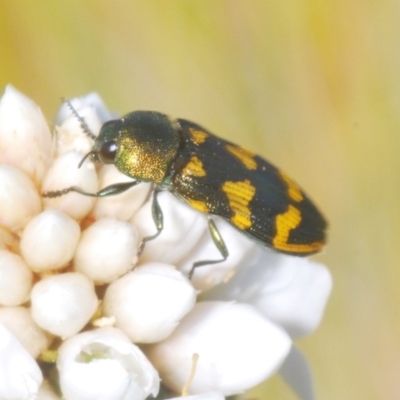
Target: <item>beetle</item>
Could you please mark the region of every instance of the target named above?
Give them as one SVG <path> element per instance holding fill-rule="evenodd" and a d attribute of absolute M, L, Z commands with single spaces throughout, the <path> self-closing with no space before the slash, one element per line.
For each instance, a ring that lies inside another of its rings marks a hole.
<path fill-rule="evenodd" d="M 101 197 L 120 194 L 141 182 L 152 182 L 155 186 L 152 196 L 152 213 L 157 233 L 142 240 L 138 253 L 140 255 L 147 241 L 155 239 L 163 230 L 163 214 L 157 200 L 157 194 L 164 189 L 169 191 L 195 209 L 208 215 L 208 224 L 211 237 L 223 259 L 199 261 L 193 264 L 190 274 L 199 266 L 221 262 L 227 259 L 229 252 L 212 216 L 221 217 L 242 233 L 259 244 L 285 254 L 306 256 L 319 252 L 326 242 L 326 220 L 300 187 L 283 172 L 261 157 L 246 149 L 216 136 L 202 126 L 184 119 L 174 119 L 160 112 L 148 111 L 134 111 L 121 118 L 104 123 L 97 137 L 90 132 L 85 122 L 68 101 L 69 107 L 80 122 L 84 132 L 94 140 L 93 149 L 81 160 L 80 167 L 88 156 L 94 162 L 115 165 L 118 170 L 134 180 L 128 182 L 112 184 L 95 193 L 89 193 L 77 187 L 43 193 L 44 197 L 57 197 L 72 191 L 88 196 Z"/>

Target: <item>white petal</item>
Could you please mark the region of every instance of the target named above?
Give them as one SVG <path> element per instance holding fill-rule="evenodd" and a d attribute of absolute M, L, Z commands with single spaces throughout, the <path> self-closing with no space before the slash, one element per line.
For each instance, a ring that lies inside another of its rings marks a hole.
<path fill-rule="evenodd" d="M 132 217 L 140 208 L 143 204 L 148 196 L 151 187 L 151 183 L 141 183 L 118 195 L 98 198 L 92 212 L 93 217 L 97 218 L 107 217 L 116 218 L 125 221 L 129 221 Z M 115 183 L 130 182 L 133 179 L 118 171 L 114 165 L 103 165 L 99 172 L 99 187 L 103 188 Z"/>
<path fill-rule="evenodd" d="M 196 292 L 188 279 L 180 272 L 176 270 L 171 266 L 159 263 L 149 263 L 137 268 L 132 272 L 115 281 L 108 287 L 104 299 L 103 308 L 106 316 L 112 316 L 116 318 L 116 326 L 123 330 L 133 342 L 150 343 L 159 341 L 168 337 L 176 327 L 183 316 L 187 314 L 193 306 L 196 300 Z"/>
<path fill-rule="evenodd" d="M 0 323 L 0 399 L 10 400 L 17 399 L 32 400 L 36 399 L 39 388 L 42 382 L 42 374 L 37 364 L 30 354 L 26 351 L 15 337 Z"/>
<path fill-rule="evenodd" d="M 28 222 L 32 217 L 40 212 L 41 208 L 41 201 L 38 193 L 31 179 L 23 172 L 14 166 L 2 164 L 0 167 L 0 224 L 14 232 L 19 232 Z"/>
<path fill-rule="evenodd" d="M 22 307 L 0 307 L 0 323 L 8 329 L 19 341 L 30 354 L 33 358 L 37 358 L 41 352 L 47 349 L 51 341 L 51 335 L 43 331 L 34 321 L 28 308 Z"/>
<path fill-rule="evenodd" d="M 302 336 L 310 333 L 316 329 L 320 322 L 332 287 L 332 281 L 330 273 L 324 265 L 311 261 L 307 258 L 290 256 L 279 254 L 266 249 L 261 253 L 261 257 L 251 265 L 244 268 L 240 268 L 237 273 L 230 281 L 203 294 L 201 298 L 212 300 L 218 299 L 229 300 L 235 300 L 252 304 L 268 318 L 284 327 L 292 337 Z"/>
<path fill-rule="evenodd" d="M 45 192 L 62 190 L 74 186 L 78 187 L 90 193 L 95 193 L 98 187 L 97 176 L 92 162 L 86 160 L 79 169 L 78 166 L 85 154 L 70 151 L 62 155 L 55 160 L 44 179 L 42 191 Z M 47 208 L 52 208 L 59 209 L 72 218 L 76 220 L 80 220 L 88 214 L 94 205 L 95 198 L 72 192 L 69 193 L 55 198 L 44 198 L 44 203 Z"/>
<path fill-rule="evenodd" d="M 14 306 L 19 305 L 27 301 L 32 287 L 33 276 L 32 272 L 25 263 L 20 256 L 17 255 L 6 250 L 0 250 L 0 305 Z"/>
<path fill-rule="evenodd" d="M 164 224 L 164 228 L 160 234 L 156 239 L 147 242 L 139 261 L 142 264 L 154 261 L 164 262 L 168 264 L 179 266 L 180 261 L 190 253 L 196 245 L 198 241 L 207 229 L 207 219 L 205 215 L 197 212 L 177 199 L 170 192 L 161 192 L 158 196 L 158 201 L 163 214 Z M 156 232 L 156 227 L 152 217 L 152 213 L 151 209 L 152 199 L 151 199 L 132 217 L 132 222 L 139 232 L 142 237 L 153 236 Z"/>
<path fill-rule="evenodd" d="M 315 396 L 314 392 L 312 372 L 306 358 L 304 356 L 296 347 L 292 347 L 291 351 L 281 367 L 279 371 L 282 376 L 298 396 L 302 400 L 314 400 Z"/>
<path fill-rule="evenodd" d="M 264 287 L 262 292 L 256 297 L 252 303 L 264 314 L 277 323 L 281 324 L 293 337 L 303 336 L 312 333 L 318 326 L 322 318 L 332 287 L 332 279 L 329 270 L 323 265 L 304 258 L 285 256 L 281 265 L 275 268 L 271 278 Z"/>
<path fill-rule="evenodd" d="M 69 151 L 74 151 L 85 154 L 89 152 L 93 145 L 93 139 L 84 132 L 80 122 L 75 115 L 70 114 L 63 122 L 60 126 L 56 126 L 56 146 L 57 156 Z M 89 106 L 86 106 L 81 108 L 77 109 L 78 114 L 85 122 L 92 134 L 97 136 L 102 124 L 94 108 Z"/>
<path fill-rule="evenodd" d="M 65 341 L 59 349 L 58 367 L 60 375 L 60 384 L 65 400 L 142 400 L 151 394 L 157 395 L 159 388 L 159 380 L 157 372 L 146 358 L 138 347 L 131 343 L 127 337 L 120 331 L 114 328 L 104 328 L 79 334 Z"/>
<path fill-rule="evenodd" d="M 80 241 L 78 245 L 74 259 L 74 266 L 76 270 L 84 274 L 97 283 L 109 283 L 121 276 L 133 268 L 135 262 L 137 257 L 138 240 L 137 233 L 133 226 L 128 223 L 109 218 L 105 218 L 96 221 L 88 228 L 83 233 Z"/>
<path fill-rule="evenodd" d="M 174 391 L 179 392 L 188 378 L 192 364 L 192 355 L 197 353 L 199 357 L 194 378 L 189 388 L 189 392 L 196 394 L 214 390 L 229 395 L 242 392 L 258 384 L 273 374 L 278 368 L 290 350 L 291 342 L 287 334 L 281 329 L 267 320 L 250 305 L 219 302 L 198 303 L 182 321 L 170 337 L 164 341 L 150 346 L 146 349 L 146 353 L 160 373 L 163 383 Z"/>
<path fill-rule="evenodd" d="M 10 85 L 8 85 L 0 102 L 0 162 L 14 165 L 24 171 L 37 185 L 41 182 L 47 169 L 52 157 L 52 153 L 51 134 L 45 119 L 39 107 L 31 100 Z"/>
<path fill-rule="evenodd" d="M 67 265 L 71 260 L 74 254 L 80 235 L 80 228 L 77 222 L 60 211 L 50 209 L 43 212 L 32 219 L 24 229 L 21 239 L 21 252 L 24 259 L 34 272 L 39 272 L 60 269 Z"/>
<path fill-rule="evenodd" d="M 31 294 L 32 316 L 37 324 L 48 331 L 56 335 L 63 337 L 68 337 L 77 333 L 87 324 L 97 308 L 98 303 L 93 284 L 88 278 L 79 273 L 66 273 L 47 277 L 35 284 Z"/>

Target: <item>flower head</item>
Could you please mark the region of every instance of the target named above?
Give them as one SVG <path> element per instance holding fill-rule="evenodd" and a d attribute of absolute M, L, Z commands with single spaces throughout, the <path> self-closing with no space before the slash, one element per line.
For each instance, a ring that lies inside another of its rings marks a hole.
<path fill-rule="evenodd" d="M 218 400 L 244 391 L 267 379 L 282 366 L 282 373 L 295 389 L 287 364 L 291 359 L 293 338 L 308 334 L 319 325 L 331 287 L 331 278 L 326 268 L 309 260 L 277 254 L 263 248 L 217 217 L 216 224 L 230 255 L 224 262 L 198 267 L 192 279 L 188 279 L 193 263 L 222 257 L 209 235 L 207 217 L 181 201 L 168 191 L 161 192 L 157 197 L 163 218 L 163 229 L 155 239 L 146 241 L 142 252 L 141 241 L 157 232 L 152 212 L 152 183 L 141 183 L 116 196 L 98 198 L 67 190 L 61 196 L 43 197 L 43 193 L 63 190 L 72 187 L 93 194 L 105 186 L 132 181 L 111 165 L 99 165 L 84 157 L 91 150 L 92 139 L 83 133 L 81 122 L 65 103 L 57 114 L 55 131 L 52 136 L 39 107 L 9 85 L 0 101 L 0 321 L 6 328 L 0 331 L 0 343 L 21 343 L 26 349 L 26 370 L 9 369 L 10 385 L 3 390 L 21 390 L 12 383 L 25 380 L 27 390 L 19 398 L 34 398 L 39 390 L 42 372 L 32 358 L 49 351 L 58 353 L 57 367 L 63 399 L 142 399 L 158 393 L 160 379 L 177 397 L 182 390 L 193 400 Z M 104 122 L 114 117 L 96 94 L 72 100 L 73 107 L 95 136 Z M 22 358 L 18 352 L 1 353 L 0 369 L 4 370 Z M 56 397 L 46 380 L 40 396 Z M 36 334 L 27 335 L 19 327 L 29 327 Z"/>

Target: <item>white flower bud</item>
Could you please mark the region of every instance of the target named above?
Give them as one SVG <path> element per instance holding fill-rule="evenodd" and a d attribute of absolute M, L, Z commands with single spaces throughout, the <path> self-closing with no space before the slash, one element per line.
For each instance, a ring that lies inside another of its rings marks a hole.
<path fill-rule="evenodd" d="M 8 329 L 19 341 L 30 354 L 33 358 L 37 358 L 41 352 L 49 347 L 51 340 L 51 335 L 43 331 L 34 321 L 28 308 L 22 307 L 0 307 L 0 323 Z"/>
<path fill-rule="evenodd" d="M 81 153 L 85 154 L 92 150 L 93 143 L 93 139 L 88 136 L 83 130 L 80 122 L 75 115 L 69 114 L 60 126 L 56 126 L 56 139 L 57 141 L 56 146 L 57 156 L 72 150 Z M 84 120 L 91 133 L 97 135 L 100 129 L 102 124 L 94 108 L 89 106 L 85 106 L 76 110 L 81 118 Z"/>
<path fill-rule="evenodd" d="M 188 378 L 192 363 L 192 355 L 197 353 L 199 357 L 195 374 L 189 388 L 189 393 L 197 394 L 215 390 L 226 395 L 237 394 L 257 385 L 269 377 L 276 371 L 287 355 L 291 346 L 290 338 L 284 331 L 266 319 L 250 305 L 219 302 L 205 302 L 196 304 L 192 310 L 182 321 L 169 338 L 162 342 L 149 346 L 146 353 L 159 372 L 163 382 L 166 386 L 178 392 L 183 386 Z"/>
<path fill-rule="evenodd" d="M 126 333 L 133 342 L 151 343 L 163 340 L 171 334 L 181 320 L 194 306 L 196 299 L 196 292 L 190 282 L 182 273 L 171 266 L 160 263 L 149 263 L 137 268 L 132 272 L 111 283 L 107 290 L 104 299 L 103 308 L 105 316 L 113 316 L 116 320 L 116 326 Z"/>
<path fill-rule="evenodd" d="M 143 182 L 118 195 L 98 198 L 91 214 L 96 218 L 108 217 L 126 221 L 130 220 L 132 217 L 144 203 L 148 195 L 152 184 Z M 133 179 L 118 171 L 114 165 L 103 165 L 99 172 L 99 187 L 103 188 L 115 183 L 132 182 Z"/>
<path fill-rule="evenodd" d="M 323 265 L 309 260 L 309 259 L 290 256 L 281 256 L 281 263 L 270 271 L 264 282 L 263 288 L 249 301 L 268 318 L 284 327 L 292 337 L 297 337 L 309 334 L 316 329 L 322 318 L 324 310 L 332 288 L 332 278 L 327 268 Z"/>
<path fill-rule="evenodd" d="M 60 269 L 67 265 L 71 260 L 74 254 L 80 235 L 80 228 L 77 222 L 60 211 L 48 209 L 43 212 L 32 219 L 24 229 L 21 239 L 21 252 L 24 259 L 34 272 L 39 272 Z"/>
<path fill-rule="evenodd" d="M 47 277 L 35 284 L 31 293 L 32 317 L 39 326 L 56 335 L 63 337 L 69 337 L 79 332 L 88 322 L 96 310 L 98 303 L 93 284 L 87 277 L 79 273 L 66 273 Z"/>
<path fill-rule="evenodd" d="M 39 388 L 42 382 L 42 374 L 37 364 L 30 354 L 24 348 L 14 336 L 0 323 L 0 399 L 9 400 L 17 399 L 32 400 L 36 399 Z"/>
<path fill-rule="evenodd" d="M 207 231 L 207 219 L 205 215 L 197 212 L 179 200 L 170 193 L 166 191 L 158 194 L 157 198 L 163 214 L 163 221 L 164 227 L 159 236 L 155 239 L 147 242 L 139 261 L 142 264 L 154 261 L 164 262 L 168 264 L 179 266 L 179 263 L 190 253 L 204 233 Z M 152 218 L 152 210 L 151 212 L 152 198 L 133 216 L 132 222 L 139 232 L 142 238 L 156 234 L 155 224 Z"/>
<path fill-rule="evenodd" d="M 32 272 L 21 258 L 21 257 L 6 250 L 0 250 L 0 305 L 13 306 L 19 305 L 27 301 L 32 287 L 33 276 Z"/>
<path fill-rule="evenodd" d="M 23 172 L 14 166 L 2 164 L 0 167 L 0 224 L 15 232 L 19 232 L 33 216 L 39 213 L 41 209 L 41 201 L 38 193 L 31 179 Z"/>
<path fill-rule="evenodd" d="M 156 396 L 159 390 L 159 378 L 157 372 L 138 347 L 131 343 L 127 337 L 120 331 L 114 328 L 104 328 L 79 334 L 65 341 L 60 348 L 57 366 L 59 370 L 61 388 L 64 400 L 145 400 L 150 394 Z"/>
<path fill-rule="evenodd" d="M 137 234 L 135 228 L 128 223 L 112 219 L 100 219 L 95 222 L 87 229 L 83 233 L 78 245 L 74 259 L 74 266 L 76 270 L 84 274 L 97 283 L 109 283 L 121 276 L 133 268 L 136 257 L 138 242 Z"/>
<path fill-rule="evenodd" d="M 79 164 L 84 156 L 84 154 L 71 151 L 62 155 L 56 159 L 50 168 L 44 180 L 42 190 L 43 192 L 56 191 L 68 188 L 74 186 L 91 193 L 95 193 L 98 187 L 97 176 L 92 162 L 86 160 L 80 168 L 78 168 Z M 90 211 L 94 204 L 95 198 L 73 192 L 54 198 L 44 198 L 44 203 L 47 208 L 52 208 L 59 209 L 72 218 L 76 220 L 80 220 L 86 216 Z"/>
<path fill-rule="evenodd" d="M 263 248 L 260 258 L 251 265 L 241 266 L 233 278 L 225 284 L 203 294 L 202 299 L 213 300 L 229 300 L 249 303 L 259 310 L 265 316 L 283 327 L 292 337 L 296 337 L 311 333 L 320 323 L 332 286 L 331 276 L 326 267 L 321 264 L 313 262 L 306 258 L 297 257 L 275 253 Z"/>
<path fill-rule="evenodd" d="M 46 121 L 40 109 L 34 102 L 18 91 L 13 86 L 9 85 L 0 101 L 0 163 L 7 163 L 15 166 L 22 170 L 38 185 L 42 180 L 52 158 L 51 135 Z"/>

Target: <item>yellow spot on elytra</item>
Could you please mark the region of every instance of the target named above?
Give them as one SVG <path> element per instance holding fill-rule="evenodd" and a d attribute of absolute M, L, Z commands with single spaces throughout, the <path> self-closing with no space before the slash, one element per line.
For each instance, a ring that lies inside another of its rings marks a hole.
<path fill-rule="evenodd" d="M 234 225 L 243 230 L 252 227 L 251 212 L 248 206 L 250 202 L 253 198 L 255 194 L 256 190 L 254 186 L 253 187 L 248 179 L 244 181 L 235 182 L 229 181 L 225 182 L 222 189 L 226 194 L 228 198 L 230 208 L 234 213 L 230 220 Z"/>
<path fill-rule="evenodd" d="M 294 229 L 300 224 L 301 220 L 301 214 L 299 210 L 295 207 L 293 205 L 289 205 L 288 209 L 285 213 L 279 214 L 276 218 L 276 228 L 277 232 L 273 240 L 274 247 L 281 249 L 281 247 L 287 245 L 287 241 L 289 237 L 289 232 Z"/>
<path fill-rule="evenodd" d="M 324 243 L 322 242 L 313 242 L 305 244 L 288 243 L 289 235 L 290 231 L 297 228 L 301 221 L 301 212 L 297 208 L 292 205 L 289 205 L 288 209 L 285 213 L 279 214 L 276 218 L 276 230 L 277 232 L 274 238 L 272 243 L 274 247 L 279 250 L 284 251 L 291 253 L 312 253 L 317 251 L 323 247 Z"/>
<path fill-rule="evenodd" d="M 303 200 L 303 195 L 300 188 L 297 184 L 283 172 L 279 170 L 279 173 L 286 184 L 288 188 L 288 194 L 290 198 L 296 202 L 299 202 Z"/>
<path fill-rule="evenodd" d="M 206 171 L 204 169 L 203 164 L 199 158 L 195 156 L 193 156 L 183 170 L 183 174 L 188 175 L 199 177 L 202 177 L 206 175 Z"/>
<path fill-rule="evenodd" d="M 201 211 L 202 212 L 208 213 L 209 211 L 209 209 L 206 203 L 202 201 L 198 200 L 190 199 L 188 201 L 191 206 L 197 210 Z"/>
<path fill-rule="evenodd" d="M 206 132 L 192 128 L 189 128 L 189 131 L 192 137 L 193 142 L 197 144 L 201 144 L 205 142 L 206 138 L 209 136 Z"/>
<path fill-rule="evenodd" d="M 230 144 L 226 146 L 227 151 L 231 153 L 234 156 L 249 170 L 253 170 L 257 169 L 257 164 L 254 158 L 255 154 L 247 150 L 240 147 L 241 146 L 230 145 Z"/>

